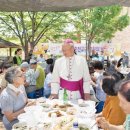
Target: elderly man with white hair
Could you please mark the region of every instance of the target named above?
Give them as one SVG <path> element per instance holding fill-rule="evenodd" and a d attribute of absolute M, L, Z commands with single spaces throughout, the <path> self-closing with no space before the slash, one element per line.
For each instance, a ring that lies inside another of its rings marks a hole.
<path fill-rule="evenodd" d="M 90 99 L 90 76 L 87 63 L 85 59 L 85 58 L 82 57 L 74 54 L 74 45 L 72 40 L 71 39 L 67 39 L 62 46 L 63 56 L 64 54 L 64 56 L 56 60 L 54 67 L 53 73 L 52 75 L 51 92 L 51 97 L 49 98 L 58 98 L 58 94 L 60 87 L 67 90 L 67 92 L 69 100 L 76 100 L 81 98 L 86 100 Z"/>
<path fill-rule="evenodd" d="M 24 72 L 25 76 L 25 84 L 24 84 L 27 95 L 27 97 L 32 99 L 36 98 L 36 91 L 35 93 L 36 89 L 36 78 L 34 69 L 30 69 L 30 67 L 28 63 L 27 62 L 23 62 L 20 66 L 22 71 Z"/>

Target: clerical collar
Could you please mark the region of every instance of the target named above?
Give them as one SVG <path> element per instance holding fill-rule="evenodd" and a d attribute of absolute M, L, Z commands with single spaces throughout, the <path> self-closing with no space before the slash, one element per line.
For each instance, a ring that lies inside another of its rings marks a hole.
<path fill-rule="evenodd" d="M 65 57 L 68 59 L 72 59 L 76 56 L 74 55 L 70 57 Z"/>

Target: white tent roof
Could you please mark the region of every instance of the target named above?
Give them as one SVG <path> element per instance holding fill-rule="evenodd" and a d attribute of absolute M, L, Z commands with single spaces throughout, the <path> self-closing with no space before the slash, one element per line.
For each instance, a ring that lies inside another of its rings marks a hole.
<path fill-rule="evenodd" d="M 118 4 L 124 6 L 130 7 L 130 0 L 0 0 L 0 11 L 66 11 L 82 9 L 87 8 L 98 6 L 105 6 L 109 5 Z"/>

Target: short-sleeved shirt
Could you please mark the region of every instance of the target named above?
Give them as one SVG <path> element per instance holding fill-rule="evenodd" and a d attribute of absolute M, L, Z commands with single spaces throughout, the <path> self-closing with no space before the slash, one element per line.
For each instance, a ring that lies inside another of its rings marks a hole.
<path fill-rule="evenodd" d="M 47 85 L 50 84 L 52 81 L 52 73 L 48 73 L 45 80 L 44 85 L 44 91 L 51 91 L 51 87 Z"/>
<path fill-rule="evenodd" d="M 5 111 L 16 112 L 23 108 L 27 102 L 27 98 L 24 86 L 20 86 L 19 89 L 20 90 L 19 94 L 15 94 L 17 93 L 12 90 L 12 89 L 8 87 L 6 88 L 2 91 L 0 99 L 1 99 L 0 101 L 2 113 L 3 113 L 3 115 Z M 11 130 L 13 125 L 19 121 L 16 119 L 11 122 L 10 123 L 4 114 L 3 119 L 3 122 L 6 129 L 7 130 Z"/>
<path fill-rule="evenodd" d="M 35 73 L 34 69 L 29 69 L 26 73 L 25 77 L 26 75 L 26 82 L 27 82 L 31 85 L 36 85 L 36 80 Z"/>
<path fill-rule="evenodd" d="M 102 73 L 98 75 L 96 82 L 96 95 L 97 99 L 101 101 L 105 101 L 106 97 L 106 95 L 102 88 L 102 86 L 101 85 L 103 84 L 101 84 L 103 79 L 103 73 Z"/>
<path fill-rule="evenodd" d="M 29 69 L 26 73 L 25 77 L 26 75 L 26 82 L 30 83 L 29 84 L 28 88 L 27 86 L 26 89 L 27 94 L 28 93 L 32 92 L 36 90 L 36 80 L 35 71 L 33 69 Z"/>

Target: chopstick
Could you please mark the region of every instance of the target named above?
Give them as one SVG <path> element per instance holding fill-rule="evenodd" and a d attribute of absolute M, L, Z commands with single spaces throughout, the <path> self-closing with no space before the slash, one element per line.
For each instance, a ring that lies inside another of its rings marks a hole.
<path fill-rule="evenodd" d="M 90 128 L 90 129 L 94 127 L 97 123 L 96 120 L 95 122 Z"/>

